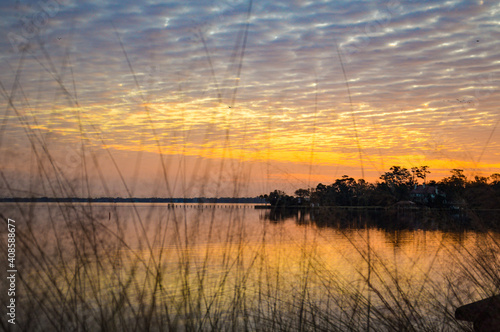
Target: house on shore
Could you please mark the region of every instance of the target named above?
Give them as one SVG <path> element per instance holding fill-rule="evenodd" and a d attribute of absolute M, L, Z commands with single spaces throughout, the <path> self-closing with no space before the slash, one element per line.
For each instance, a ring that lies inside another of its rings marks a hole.
<path fill-rule="evenodd" d="M 426 205 L 434 203 L 438 200 L 443 201 L 446 197 L 445 193 L 439 191 L 437 186 L 422 184 L 424 185 L 415 185 L 413 189 L 411 190 L 410 195 L 410 199 L 414 202 L 420 204 Z"/>

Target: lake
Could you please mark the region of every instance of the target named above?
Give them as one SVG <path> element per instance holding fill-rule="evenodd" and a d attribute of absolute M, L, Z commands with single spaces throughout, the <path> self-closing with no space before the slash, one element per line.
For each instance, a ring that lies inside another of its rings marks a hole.
<path fill-rule="evenodd" d="M 467 227 L 452 218 L 444 223 L 440 214 L 429 211 L 406 211 L 399 213 L 375 210 L 350 211 L 339 209 L 318 212 L 300 211 L 278 214 L 246 204 L 92 204 L 24 203 L 1 205 L 2 217 L 16 220 L 17 324 L 23 330 L 180 330 L 294 330 L 365 331 L 436 330 L 453 331 L 470 329 L 469 323 L 456 321 L 453 317 L 458 306 L 496 294 L 500 285 L 498 274 L 500 233 L 486 229 Z M 7 229 L 2 229 L 2 250 L 6 251 Z"/>

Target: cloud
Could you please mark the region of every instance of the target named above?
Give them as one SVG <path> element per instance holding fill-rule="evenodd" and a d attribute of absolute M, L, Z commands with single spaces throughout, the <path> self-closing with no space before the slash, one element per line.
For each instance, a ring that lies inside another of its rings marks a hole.
<path fill-rule="evenodd" d="M 158 151 L 158 142 L 168 151 L 180 151 L 193 156 L 229 150 L 236 155 L 246 153 L 259 160 L 272 145 L 276 164 L 290 157 L 296 165 L 308 163 L 311 149 L 321 152 L 315 162 L 333 165 L 345 163 L 346 171 L 359 161 L 359 146 L 363 157 L 377 165 L 398 156 L 443 156 L 477 162 L 481 156 L 491 164 L 498 163 L 500 142 L 496 126 L 498 122 L 500 30 L 498 24 L 500 8 L 495 2 L 441 1 L 366 2 L 362 1 L 293 1 L 254 2 L 248 18 L 248 1 L 213 0 L 192 2 L 168 1 L 79 3 L 59 0 L 60 7 L 28 40 L 32 50 L 23 57 L 13 48 L 7 36 L 11 32 L 23 37 L 23 26 L 44 9 L 36 4 L 22 8 L 6 3 L 1 4 L 0 40 L 3 101 L 12 90 L 15 109 L 29 117 L 28 125 L 40 132 L 54 131 L 70 144 L 82 139 L 82 129 L 89 143 L 98 146 L 99 139 L 118 149 Z M 13 110 L 7 110 L 9 125 L 4 134 L 19 138 L 27 133 Z"/>

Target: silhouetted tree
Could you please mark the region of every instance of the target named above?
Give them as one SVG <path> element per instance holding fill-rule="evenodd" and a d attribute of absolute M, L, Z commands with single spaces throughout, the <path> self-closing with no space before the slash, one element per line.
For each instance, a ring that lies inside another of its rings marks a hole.
<path fill-rule="evenodd" d="M 306 205 L 310 201 L 311 195 L 311 190 L 309 189 L 299 189 L 295 191 L 295 197 L 296 195 L 299 199 L 299 201 L 298 203 L 302 205 Z"/>
<path fill-rule="evenodd" d="M 467 183 L 467 178 L 463 173 L 463 169 L 454 169 L 450 171 L 452 175 L 449 177 L 444 178 L 438 183 L 441 189 L 445 192 L 447 196 L 449 201 L 455 204 L 464 204 L 463 194 Z"/>
<path fill-rule="evenodd" d="M 444 178 L 441 182 L 448 185 L 459 188 L 465 188 L 466 182 L 467 184 L 467 179 L 465 175 L 463 174 L 464 170 L 460 169 L 453 169 L 450 171 L 452 174 L 450 177 Z"/>
<path fill-rule="evenodd" d="M 269 202 L 271 206 L 276 207 L 281 207 L 294 206 L 298 204 L 298 203 L 297 199 L 292 196 L 286 195 L 286 193 L 280 190 L 275 190 L 268 195 L 264 195 L 264 199 L 265 198 L 267 202 Z"/>
<path fill-rule="evenodd" d="M 380 179 L 384 181 L 390 191 L 398 201 L 401 200 L 407 200 L 409 197 L 409 193 L 414 183 L 413 178 L 411 174 L 407 169 L 400 166 L 393 166 L 390 168 L 390 172 L 387 172 L 380 176 Z"/>
<path fill-rule="evenodd" d="M 466 203 L 469 208 L 484 209 L 497 209 L 500 205 L 500 201 L 494 190 L 494 186 L 488 184 L 488 177 L 479 176 L 475 176 L 473 181 L 467 182 L 462 196 Z"/>
<path fill-rule="evenodd" d="M 418 167 L 412 167 L 411 170 L 415 177 L 422 179 L 424 184 L 426 184 L 426 175 L 430 173 L 430 171 L 428 171 L 428 166 L 422 166 Z M 418 182 L 414 177 L 413 179 L 414 183 L 416 183 Z"/>
<path fill-rule="evenodd" d="M 462 169 L 453 169 L 450 176 L 444 178 L 438 182 L 432 180 L 427 183 L 426 174 L 430 173 L 427 166 L 413 167 L 410 171 L 400 166 L 392 166 L 389 171 L 380 176 L 382 182 L 368 183 L 362 179 L 357 180 L 347 175 L 335 180 L 330 186 L 320 183 L 314 188 L 295 190 L 295 197 L 286 195 L 283 191 L 276 190 L 267 195 L 260 195 L 274 207 L 308 206 L 309 202 L 323 206 L 389 206 L 399 201 L 410 199 L 410 193 L 416 183 L 416 178 L 423 180 L 425 185 L 439 187 L 439 193 L 445 192 L 445 195 L 438 194 L 425 204 L 434 207 L 465 205 L 470 208 L 483 209 L 496 209 L 500 204 L 500 173 L 494 173 L 489 177 L 475 176 L 473 181 L 468 181 Z"/>
<path fill-rule="evenodd" d="M 499 184 L 500 182 L 500 175 L 499 173 L 495 173 L 493 174 L 489 177 L 491 181 L 491 184 L 494 185 Z"/>

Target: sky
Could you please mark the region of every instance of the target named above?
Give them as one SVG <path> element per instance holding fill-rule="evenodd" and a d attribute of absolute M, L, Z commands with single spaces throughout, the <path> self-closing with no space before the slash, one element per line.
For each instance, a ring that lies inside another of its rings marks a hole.
<path fill-rule="evenodd" d="M 47 196 L 256 196 L 278 188 L 292 194 L 296 189 L 331 183 L 344 174 L 374 182 L 394 164 L 407 168 L 429 165 L 429 178 L 439 180 L 455 168 L 464 169 L 467 176 L 485 176 L 500 172 L 499 84 L 500 62 L 500 4 L 496 1 L 308 1 L 216 0 L 194 1 L 75 1 L 69 0 L 1 1 L 0 6 L 0 121 L 0 196 L 42 195 Z"/>

